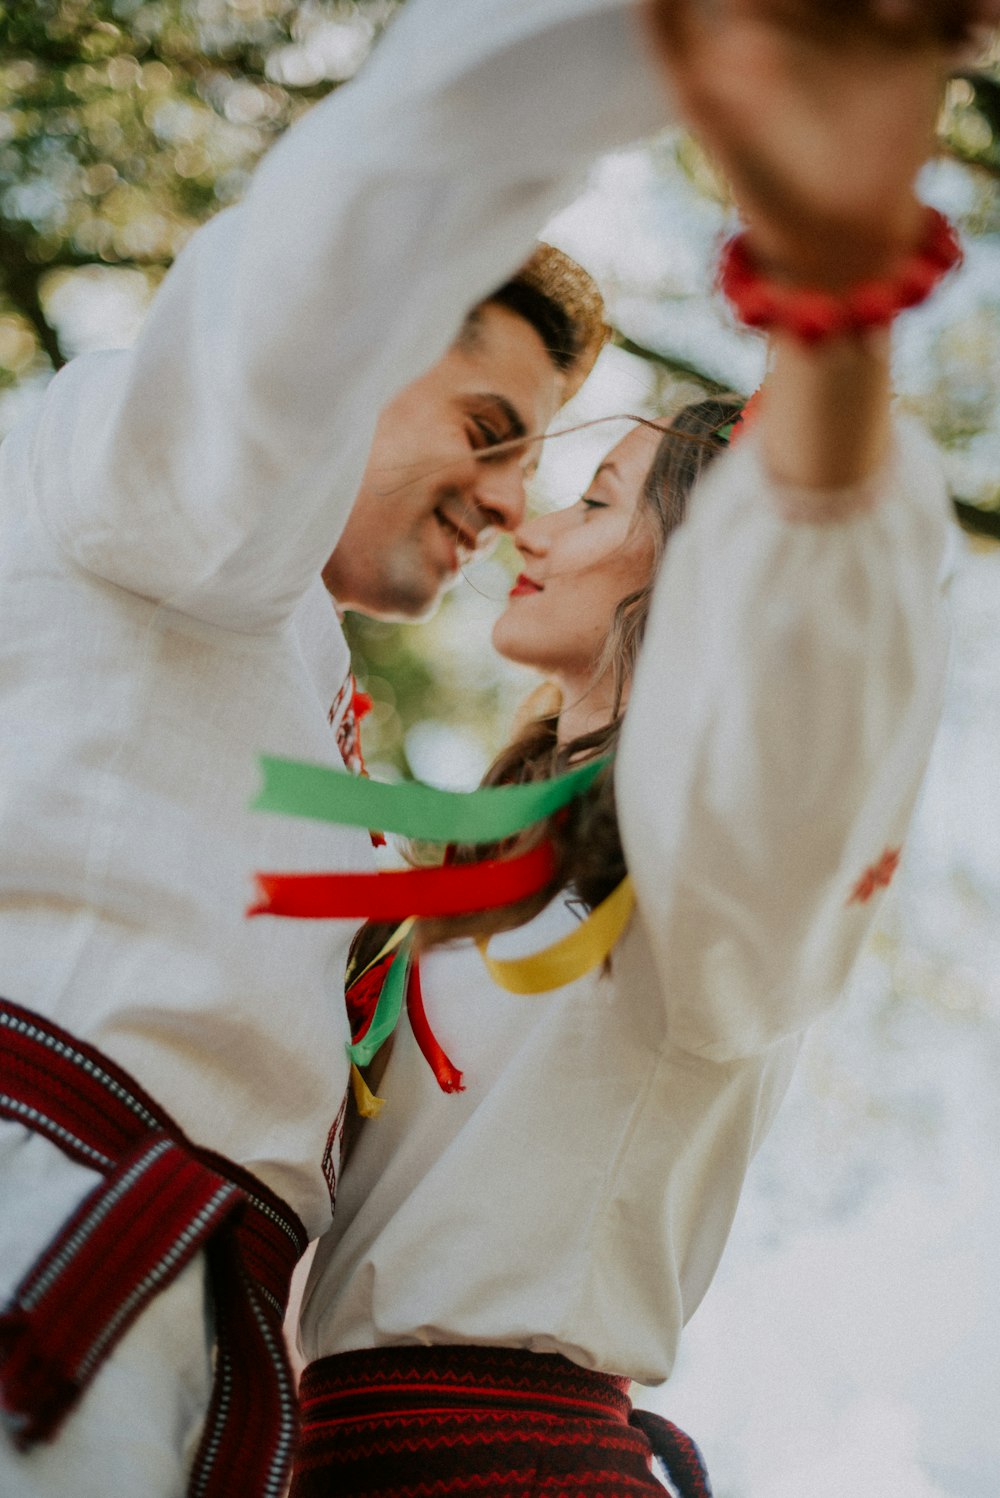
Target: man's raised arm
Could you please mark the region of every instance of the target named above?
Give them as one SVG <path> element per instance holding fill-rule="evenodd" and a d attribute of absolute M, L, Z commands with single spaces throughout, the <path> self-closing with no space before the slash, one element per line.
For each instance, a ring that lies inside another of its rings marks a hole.
<path fill-rule="evenodd" d="M 51 383 L 40 416 L 8 439 L 0 484 L 0 506 L 27 486 L 45 527 L 76 563 L 111 581 L 223 623 L 264 624 L 289 612 L 338 539 L 357 486 L 379 407 L 444 352 L 469 307 L 502 282 L 528 251 L 545 218 L 564 202 L 591 158 L 655 128 L 668 113 L 654 74 L 645 65 L 630 6 L 619 0 L 411 0 L 363 73 L 291 130 L 260 166 L 244 203 L 199 231 L 172 267 L 133 351 L 81 357 Z"/>

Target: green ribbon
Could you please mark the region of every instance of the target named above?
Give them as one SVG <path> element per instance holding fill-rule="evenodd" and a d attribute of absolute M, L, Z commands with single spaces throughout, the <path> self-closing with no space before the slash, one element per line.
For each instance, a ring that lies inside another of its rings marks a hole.
<path fill-rule="evenodd" d="M 270 756 L 259 757 L 265 782 L 251 809 L 273 812 L 400 834 L 414 840 L 447 843 L 497 843 L 555 812 L 582 793 L 611 761 L 611 755 L 592 760 L 552 779 L 513 786 L 487 787 L 470 792 L 448 792 L 417 782 L 386 784 L 314 764 Z"/>
<path fill-rule="evenodd" d="M 406 990 L 410 960 L 409 942 L 404 942 L 389 968 L 382 986 L 370 1026 L 362 1038 L 355 1043 L 347 1045 L 347 1055 L 355 1065 L 362 1067 L 369 1064 L 384 1042 L 393 1032 L 399 1019 Z"/>

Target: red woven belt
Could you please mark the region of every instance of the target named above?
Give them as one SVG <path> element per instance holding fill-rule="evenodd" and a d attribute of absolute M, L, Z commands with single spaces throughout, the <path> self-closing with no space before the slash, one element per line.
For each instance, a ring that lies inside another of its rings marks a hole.
<path fill-rule="evenodd" d="M 353 1498 L 411 1498 L 415 1491 L 510 1498 L 536 1494 L 535 1465 L 540 1459 L 553 1491 L 596 1498 L 646 1498 L 664 1490 L 648 1469 L 651 1456 L 656 1455 L 680 1498 L 712 1498 L 709 1480 L 696 1443 L 669 1420 L 631 1407 L 628 1379 L 583 1368 L 558 1355 L 483 1346 L 434 1345 L 370 1348 L 327 1356 L 306 1367 L 300 1385 L 303 1431 L 290 1498 L 326 1498 L 333 1492 Z"/>
<path fill-rule="evenodd" d="M 122 1069 L 97 1050 L 27 1009 L 0 1000 L 0 1115 L 50 1139 L 69 1157 L 101 1173 L 104 1179 L 84 1200 L 28 1272 L 0 1317 L 0 1409 L 14 1441 L 22 1450 L 53 1437 L 114 1345 L 154 1296 L 166 1288 L 199 1251 L 206 1251 L 215 1308 L 217 1355 L 211 1405 L 188 1489 L 188 1498 L 279 1498 L 289 1472 L 297 1431 L 296 1395 L 284 1348 L 282 1322 L 291 1273 L 307 1242 L 303 1226 L 291 1209 L 252 1174 L 192 1142 Z"/>

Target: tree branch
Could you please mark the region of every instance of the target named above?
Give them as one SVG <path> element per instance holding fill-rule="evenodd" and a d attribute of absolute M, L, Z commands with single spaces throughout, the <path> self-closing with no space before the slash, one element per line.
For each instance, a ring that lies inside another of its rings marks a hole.
<path fill-rule="evenodd" d="M 641 344 L 623 333 L 617 327 L 612 327 L 611 343 L 626 352 L 664 369 L 679 379 L 690 378 L 705 386 L 710 394 L 730 393 L 732 386 L 709 375 L 690 361 Z"/>
<path fill-rule="evenodd" d="M 996 542 L 1000 542 L 1000 511 L 987 510 L 956 497 L 952 501 L 960 527 L 968 533 L 988 538 Z"/>

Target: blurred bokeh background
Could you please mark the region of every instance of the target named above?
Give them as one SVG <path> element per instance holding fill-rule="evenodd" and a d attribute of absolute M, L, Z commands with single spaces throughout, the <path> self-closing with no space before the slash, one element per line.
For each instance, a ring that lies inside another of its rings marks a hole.
<path fill-rule="evenodd" d="M 1000 1482 L 1000 760 L 1000 49 L 952 81 L 940 125 L 941 158 L 925 173 L 923 192 L 961 226 L 967 261 L 940 296 L 898 324 L 896 381 L 901 405 L 926 426 L 943 453 L 958 520 L 954 561 L 955 659 L 945 721 L 902 871 L 845 1004 L 812 1035 L 792 1096 L 754 1168 L 718 1280 L 690 1326 L 674 1380 L 647 1399 L 699 1436 L 723 1498 L 997 1498 Z M 357 71 L 402 0 L 0 0 L 0 436 L 37 399 L 56 368 L 79 351 L 130 343 L 171 260 L 199 222 L 240 198 L 258 156 L 295 118 Z M 713 249 L 730 216 L 722 187 L 694 143 L 677 131 L 596 166 L 588 189 L 546 231 L 599 276 L 617 333 L 589 383 L 556 425 L 575 430 L 548 440 L 534 500 L 545 507 L 573 501 L 622 427 L 607 417 L 668 412 L 707 388 L 754 389 L 764 368 L 761 341 L 737 329 L 711 291 Z M 488 632 L 510 585 L 513 555 L 505 548 L 470 569 L 432 621 L 415 628 L 349 620 L 359 677 L 376 704 L 365 725 L 368 762 L 378 776 L 412 775 L 451 786 L 473 786 L 504 735 L 515 703 L 534 683 L 491 655 Z"/>

